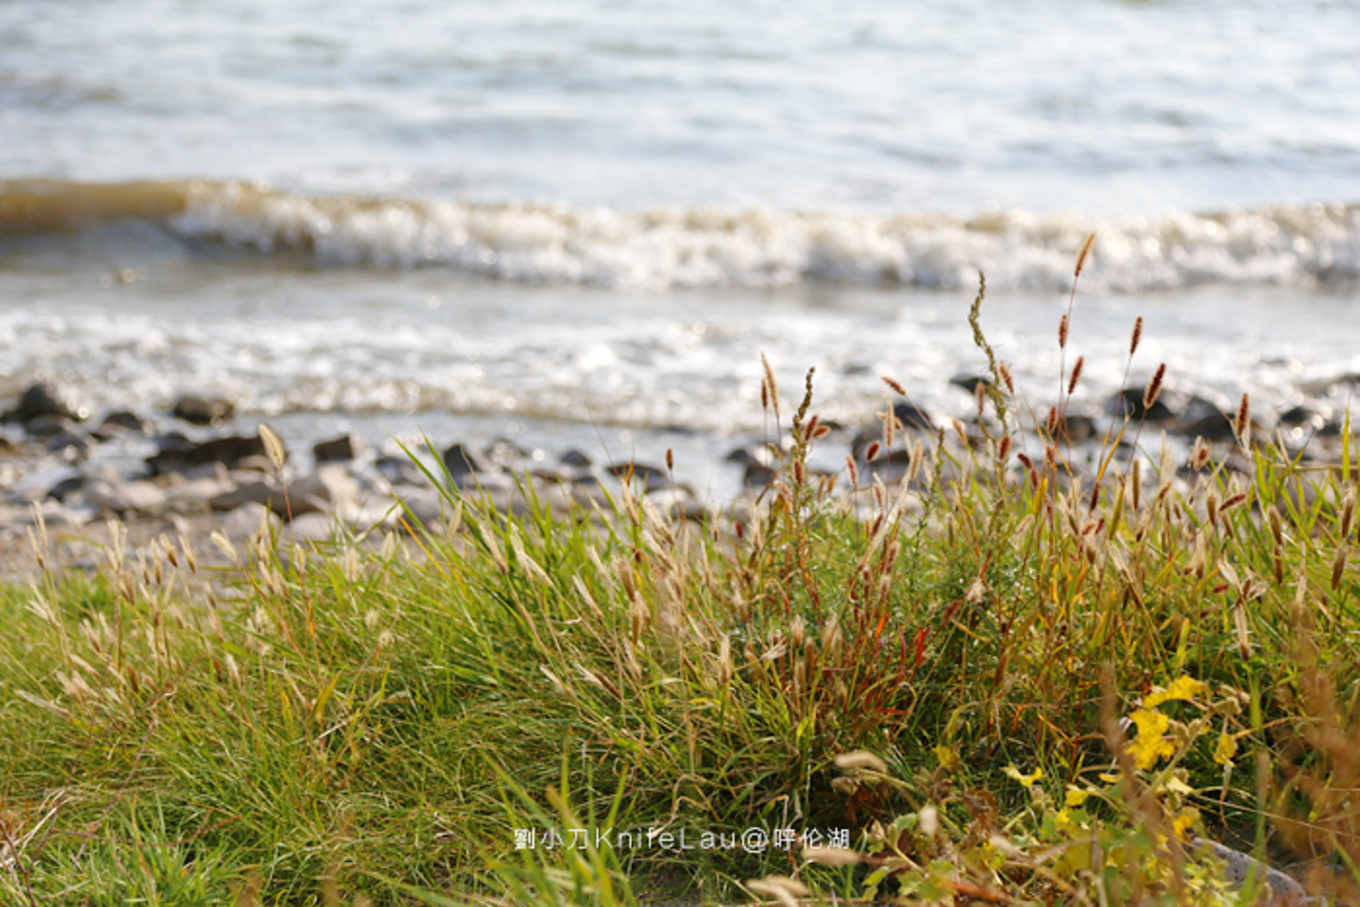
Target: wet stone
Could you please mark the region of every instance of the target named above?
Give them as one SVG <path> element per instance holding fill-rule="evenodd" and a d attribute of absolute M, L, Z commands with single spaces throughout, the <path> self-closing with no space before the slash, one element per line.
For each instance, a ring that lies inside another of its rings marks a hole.
<path fill-rule="evenodd" d="M 84 475 L 77 474 L 65 478 L 55 483 L 46 490 L 45 495 L 47 499 L 63 502 L 70 496 L 83 488 L 87 480 Z"/>
<path fill-rule="evenodd" d="M 352 433 L 348 433 L 338 437 L 316 443 L 312 449 L 315 462 L 344 461 L 351 461 L 357 458 L 363 452 L 363 442 L 358 436 Z"/>
<path fill-rule="evenodd" d="M 457 479 L 470 473 L 483 473 L 492 472 L 496 469 L 493 464 L 485 455 L 462 443 L 455 443 L 445 450 L 442 457 L 444 465 L 451 478 Z"/>
<path fill-rule="evenodd" d="M 29 386 L 22 394 L 17 407 L 4 415 L 5 421 L 17 421 L 26 423 L 43 416 L 59 416 L 78 421 L 88 418 L 90 414 L 89 408 L 81 402 L 75 390 L 69 387 L 51 382 L 40 382 Z"/>
<path fill-rule="evenodd" d="M 92 447 L 88 438 L 76 432 L 64 431 L 49 438 L 46 443 L 45 447 L 48 452 L 56 455 L 67 462 L 78 462 L 87 458 Z"/>
<path fill-rule="evenodd" d="M 484 451 L 485 457 L 495 466 L 501 468 L 510 468 L 520 463 L 527 458 L 528 454 L 521 447 L 506 439 L 496 439 Z"/>
<path fill-rule="evenodd" d="M 893 411 L 894 415 L 904 428 L 916 428 L 935 432 L 936 426 L 929 414 L 909 401 L 905 401 L 894 404 Z"/>
<path fill-rule="evenodd" d="M 222 463 L 232 467 L 251 456 L 266 457 L 264 442 L 257 436 L 228 436 L 180 447 L 162 448 L 160 452 L 147 460 L 147 465 L 156 473 L 183 471 L 186 467 L 214 463 Z"/>
<path fill-rule="evenodd" d="M 231 401 L 221 398 L 213 398 L 190 394 L 182 396 L 176 400 L 170 412 L 173 416 L 194 425 L 211 425 L 226 421 L 234 416 L 234 405 Z"/>
<path fill-rule="evenodd" d="M 1117 418 L 1126 414 L 1133 421 L 1145 421 L 1155 423 L 1169 421 L 1177 416 L 1161 398 L 1153 402 L 1150 408 L 1144 406 L 1145 387 L 1130 387 L 1122 390 L 1115 397 L 1112 408 L 1113 413 Z"/>
<path fill-rule="evenodd" d="M 990 378 L 984 376 L 973 374 L 957 374 L 950 379 L 949 383 L 962 389 L 972 395 L 976 395 L 976 390 L 979 385 L 989 388 L 992 383 Z"/>
<path fill-rule="evenodd" d="M 384 456 L 377 459 L 374 466 L 378 473 L 392 485 L 419 485 L 425 482 L 426 478 L 419 468 L 409 459 L 403 456 Z"/>
<path fill-rule="evenodd" d="M 562 465 L 574 467 L 583 468 L 593 465 L 593 462 L 589 456 L 578 450 L 572 450 L 567 451 L 560 456 L 559 461 Z"/>
<path fill-rule="evenodd" d="M 109 432 L 119 430 L 147 434 L 151 434 L 154 429 L 153 423 L 130 411 L 120 410 L 108 414 L 100 424 L 99 429 Z"/>
<path fill-rule="evenodd" d="M 36 417 L 26 422 L 24 427 L 26 434 L 30 437 L 40 439 L 50 438 L 65 433 L 75 433 L 79 431 L 77 423 L 65 415 L 48 414 Z"/>

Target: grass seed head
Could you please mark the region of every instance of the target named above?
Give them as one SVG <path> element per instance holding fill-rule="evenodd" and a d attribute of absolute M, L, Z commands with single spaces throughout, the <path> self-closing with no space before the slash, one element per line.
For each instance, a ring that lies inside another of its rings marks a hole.
<path fill-rule="evenodd" d="M 1058 332 L 1058 341 L 1060 349 L 1065 349 L 1067 344 L 1070 321 L 1070 316 L 1067 312 L 1061 316 Z"/>
<path fill-rule="evenodd" d="M 1079 277 L 1094 243 L 1096 236 L 1096 232 L 1091 232 L 1086 238 L 1082 246 L 1076 262 L 1074 273 L 1074 277 Z"/>
<path fill-rule="evenodd" d="M 1166 363 L 1160 363 L 1146 388 L 1143 400 L 1143 405 L 1145 411 L 1151 408 L 1156 401 L 1161 391 L 1165 375 L 1166 367 Z"/>
<path fill-rule="evenodd" d="M 1144 319 L 1141 315 L 1136 318 L 1131 337 L 1129 351 L 1130 358 L 1134 355 L 1140 343 L 1143 331 Z"/>
<path fill-rule="evenodd" d="M 1072 370 L 1067 389 L 1068 396 L 1072 396 L 1078 384 L 1081 377 L 1084 365 L 1084 356 L 1079 356 Z"/>
<path fill-rule="evenodd" d="M 873 753 L 863 750 L 858 750 L 852 752 L 841 754 L 834 758 L 834 764 L 843 771 L 868 770 L 884 775 L 888 774 L 888 768 L 885 762 L 878 756 Z"/>
<path fill-rule="evenodd" d="M 1234 420 L 1234 432 L 1241 444 L 1245 445 L 1249 442 L 1250 414 L 1250 407 L 1249 394 L 1243 393 Z"/>
<path fill-rule="evenodd" d="M 267 457 L 276 469 L 282 469 L 286 458 L 286 452 L 281 438 L 266 424 L 260 423 L 258 427 L 258 433 L 265 447 Z"/>

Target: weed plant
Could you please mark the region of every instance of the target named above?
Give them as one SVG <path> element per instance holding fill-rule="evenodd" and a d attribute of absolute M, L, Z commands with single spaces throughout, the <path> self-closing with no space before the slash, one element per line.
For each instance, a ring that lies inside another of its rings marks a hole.
<path fill-rule="evenodd" d="M 302 546 L 264 525 L 244 549 L 213 537 L 234 568 L 210 571 L 182 538 L 130 553 L 116 527 L 104 570 L 94 578 L 52 568 L 40 519 L 32 538 L 42 580 L 0 592 L 0 902 L 7 904 L 631 904 L 670 898 L 706 903 L 1234 904 L 1281 896 L 1260 867 L 1238 888 L 1227 883 L 1219 841 L 1285 866 L 1343 903 L 1360 899 L 1360 616 L 1355 568 L 1357 473 L 1348 430 L 1328 461 L 1250 436 L 1250 398 L 1231 416 L 1238 441 L 1224 450 L 1198 443 L 1185 464 L 1164 444 L 1146 458 L 1140 408 L 1129 406 L 1085 470 L 1067 433 L 1067 402 L 1088 364 L 1066 365 L 1072 310 L 1063 315 L 1059 405 L 1038 415 L 981 333 L 979 293 L 971 319 L 989 365 L 974 424 L 932 434 L 903 430 L 886 404 L 882 436 L 833 476 L 813 474 L 807 455 L 831 430 L 815 416 L 812 372 L 790 414 L 767 365 L 761 399 L 781 434 L 779 473 L 756 502 L 700 522 L 675 518 L 626 485 L 610 506 L 557 514 L 535 503 L 513 518 L 431 474 L 448 498 L 445 525 L 368 538 L 341 535 L 331 546 Z M 1166 375 L 1159 367 L 1141 402 L 1151 407 Z"/>

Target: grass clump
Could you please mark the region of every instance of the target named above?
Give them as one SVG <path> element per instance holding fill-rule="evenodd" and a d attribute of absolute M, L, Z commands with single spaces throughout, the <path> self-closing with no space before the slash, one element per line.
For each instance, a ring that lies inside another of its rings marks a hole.
<path fill-rule="evenodd" d="M 1065 403 L 1023 432 L 1011 422 L 1028 405 L 989 348 L 991 422 L 913 436 L 886 409 L 882 441 L 838 476 L 814 475 L 807 454 L 828 432 L 812 411 L 812 373 L 787 428 L 791 441 L 774 482 L 753 507 L 700 523 L 675 519 L 626 487 L 608 512 L 502 514 L 450 490 L 447 526 L 305 549 L 263 527 L 244 551 L 215 538 L 236 566 L 224 572 L 200 567 L 190 547 L 163 539 L 130 557 L 117 530 L 99 579 L 47 571 L 37 585 L 0 592 L 0 734 L 0 902 L 19 904 L 253 904 L 638 903 L 656 899 L 943 903 L 1244 903 L 1281 885 L 1260 868 L 1234 887 L 1216 840 L 1292 865 L 1316 887 L 1352 897 L 1358 887 L 1359 613 L 1352 556 L 1357 488 L 1348 443 L 1332 468 L 1314 469 L 1282 447 L 1240 442 L 1217 461 L 1198 445 L 1184 471 L 1166 449 L 1150 464 L 1119 445 L 1142 427 L 1130 414 L 1083 473 L 1065 434 Z M 779 391 L 768 369 L 762 398 L 780 422 Z M 894 454 L 908 467 L 889 484 L 878 469 Z M 1080 375 L 1060 376 L 1069 396 Z"/>

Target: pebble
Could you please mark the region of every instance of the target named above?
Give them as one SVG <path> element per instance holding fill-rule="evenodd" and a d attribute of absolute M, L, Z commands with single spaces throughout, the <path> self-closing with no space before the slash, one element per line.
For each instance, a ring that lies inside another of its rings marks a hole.
<path fill-rule="evenodd" d="M 234 416 L 234 406 L 229 400 L 189 394 L 176 399 L 170 414 L 191 424 L 204 426 L 216 424 L 229 420 Z"/>
<path fill-rule="evenodd" d="M 0 537 L 32 525 L 30 502 L 38 502 L 54 527 L 76 528 L 111 515 L 132 523 L 184 526 L 203 536 L 215 525 L 255 531 L 262 513 L 278 524 L 289 519 L 309 537 L 340 524 L 360 532 L 374 527 L 441 526 L 452 511 L 448 496 L 456 492 L 508 513 L 527 514 L 545 509 L 557 516 L 607 507 L 618 500 L 625 481 L 655 509 L 688 520 L 712 520 L 713 507 L 658 464 L 628 459 L 603 468 L 582 450 L 568 450 L 555 461 L 501 437 L 483 448 L 463 441 L 432 452 L 420 440 L 408 440 L 411 456 L 389 439 L 372 456 L 361 437 L 349 432 L 318 442 L 311 449 L 314 468 L 303 473 L 295 462 L 278 469 L 258 436 L 198 428 L 176 431 L 166 414 L 146 416 L 126 409 L 105 414 L 88 433 L 82 423 L 92 415 L 73 390 L 47 382 L 28 386 L 3 418 L 11 424 L 0 437 Z M 1166 392 L 1146 414 L 1142 409 L 1143 387 L 1124 389 L 1116 404 L 1189 442 L 1196 433 L 1234 445 L 1228 416 L 1204 397 Z M 1321 462 L 1329 462 L 1340 443 L 1321 439 L 1328 429 L 1339 431 L 1336 404 L 1306 397 L 1275 417 L 1281 427 L 1324 445 Z M 863 463 L 863 446 L 882 437 L 882 422 L 872 421 L 850 445 L 858 454 L 861 488 L 876 478 L 896 483 L 909 471 L 910 459 L 902 440 L 871 464 Z M 780 460 L 765 440 L 737 445 L 726 459 L 734 473 L 740 469 L 748 492 L 755 495 L 771 481 Z M 170 416 L 197 426 L 212 426 L 234 416 L 230 401 L 187 394 L 177 400 Z M 936 418 L 901 398 L 892 409 L 909 433 L 931 445 Z M 1105 418 L 1071 412 L 1066 426 L 1071 440 L 1099 439 L 1106 428 Z M 836 435 L 815 445 L 831 459 L 808 464 L 813 475 L 839 470 Z M 966 374 L 954 383 L 967 388 L 986 378 Z M 967 455 L 951 434 L 948 440 L 957 456 Z M 410 456 L 431 468 L 434 482 Z M 452 491 L 441 488 L 445 468 Z"/>

